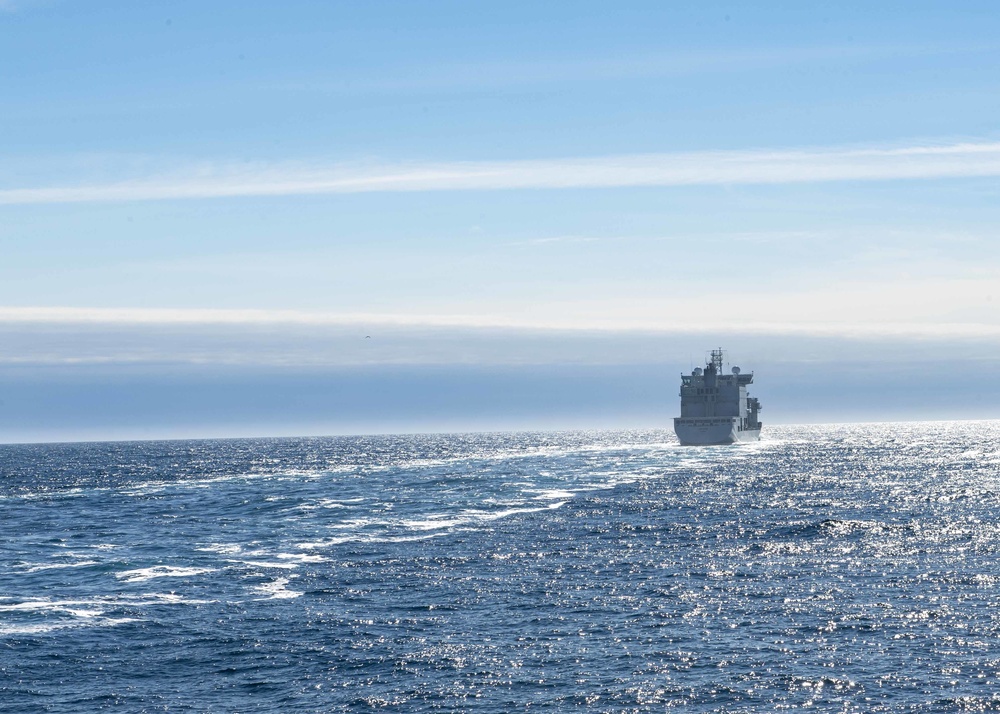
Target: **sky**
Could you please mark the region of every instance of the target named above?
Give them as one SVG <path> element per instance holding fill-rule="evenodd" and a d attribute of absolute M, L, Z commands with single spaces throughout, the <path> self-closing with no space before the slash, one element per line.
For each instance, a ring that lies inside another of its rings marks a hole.
<path fill-rule="evenodd" d="M 1000 72 L 1000 11 L 993 2 L 703 2 L 252 2 L 0 0 L 0 441 L 552 428 L 671 427 L 680 376 L 718 345 L 755 378 L 765 423 L 1000 417 Z"/>

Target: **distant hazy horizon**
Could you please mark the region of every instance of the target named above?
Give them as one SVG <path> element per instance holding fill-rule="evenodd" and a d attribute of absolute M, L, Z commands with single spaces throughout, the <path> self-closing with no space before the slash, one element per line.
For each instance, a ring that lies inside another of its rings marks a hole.
<path fill-rule="evenodd" d="M 499 431 L 547 431 L 644 428 L 672 432 L 672 418 L 679 414 L 679 367 L 655 364 L 617 365 L 418 365 L 288 368 L 137 365 L 94 365 L 0 369 L 0 439 L 3 443 L 151 439 L 267 437 Z M 763 402 L 764 436 L 770 426 L 786 424 L 996 419 L 1000 388 L 996 380 L 979 382 L 942 361 L 897 367 L 829 364 L 761 365 L 749 390 Z M 1000 360 L 978 365 L 986 375 L 1000 371 Z"/>

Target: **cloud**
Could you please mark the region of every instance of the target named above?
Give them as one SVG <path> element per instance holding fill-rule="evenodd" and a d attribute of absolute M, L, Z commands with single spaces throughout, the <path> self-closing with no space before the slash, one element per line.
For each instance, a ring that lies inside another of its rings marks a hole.
<path fill-rule="evenodd" d="M 799 150 L 719 151 L 511 161 L 311 166 L 284 164 L 198 167 L 191 170 L 112 183 L 84 183 L 73 186 L 8 188 L 0 190 L 0 205 L 144 201 L 387 192 L 553 189 L 584 189 L 630 187 L 805 183 L 837 181 L 876 181 L 961 178 L 1000 176 L 1000 141 L 900 147 L 850 148 L 841 147 Z"/>
<path fill-rule="evenodd" d="M 723 308 L 731 296 L 720 296 L 719 311 L 707 310 L 689 319 L 655 318 L 654 313 L 686 315 L 682 303 L 663 303 L 669 310 L 654 304 L 647 314 L 637 313 L 634 319 L 624 317 L 621 305 L 610 305 L 608 311 L 601 313 L 586 304 L 578 311 L 588 316 L 585 320 L 574 314 L 536 312 L 531 318 L 509 314 L 341 313 L 293 310 L 160 308 L 0 307 L 1 328 L 45 326 L 192 327 L 230 326 L 240 328 L 276 327 L 297 328 L 367 328 L 380 327 L 408 330 L 512 330 L 525 332 L 568 333 L 656 333 L 713 334 L 718 333 L 850 338 L 965 339 L 1000 339 L 1000 324 L 980 321 L 959 322 L 949 319 L 947 315 L 935 315 L 936 320 L 914 321 L 892 321 L 893 305 L 872 313 L 870 321 L 837 320 L 837 309 L 811 320 L 797 319 L 795 314 L 771 313 L 775 319 L 729 318 Z M 858 305 L 870 307 L 881 299 L 878 294 L 863 291 L 853 298 Z M 764 308 L 789 301 L 789 296 L 760 296 L 757 307 Z M 932 302 L 934 290 L 923 289 L 931 294 L 927 299 Z M 706 319 L 716 313 L 722 318 Z"/>

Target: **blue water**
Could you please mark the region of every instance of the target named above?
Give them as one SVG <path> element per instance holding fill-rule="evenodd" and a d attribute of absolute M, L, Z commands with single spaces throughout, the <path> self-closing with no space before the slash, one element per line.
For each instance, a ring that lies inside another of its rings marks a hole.
<path fill-rule="evenodd" d="M 241 712 L 594 710 L 598 711 L 766 711 L 811 706 L 820 711 L 979 711 L 1000 709 L 1000 421 L 767 428 L 759 445 L 682 449 L 667 431 L 409 436 L 0 446 L 0 710 L 4 712 L 164 711 Z"/>

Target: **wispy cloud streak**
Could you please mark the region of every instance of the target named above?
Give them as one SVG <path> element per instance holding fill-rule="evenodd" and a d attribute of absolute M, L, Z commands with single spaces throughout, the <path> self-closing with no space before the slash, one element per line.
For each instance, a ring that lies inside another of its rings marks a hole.
<path fill-rule="evenodd" d="M 1000 339 L 1000 324 L 978 322 L 918 322 L 875 320 L 863 323 L 851 322 L 785 320 L 763 321 L 694 320 L 595 318 L 586 319 L 542 317 L 530 318 L 498 314 L 362 313 L 315 312 L 294 310 L 165 308 L 0 307 L 0 328 L 20 326 L 80 326 L 136 328 L 178 327 L 193 328 L 230 326 L 236 328 L 274 327 L 293 328 L 363 328 L 380 327 L 408 330 L 502 330 L 577 333 L 676 333 L 693 334 L 716 333 L 824 336 L 850 338 L 888 337 L 895 336 L 919 339 Z"/>
<path fill-rule="evenodd" d="M 834 181 L 877 181 L 1000 176 L 1000 141 L 943 145 L 884 148 L 837 148 L 777 151 L 720 151 L 539 160 L 316 167 L 284 164 L 210 167 L 194 171 L 118 182 L 0 190 L 0 205 L 172 200 L 385 192 L 539 189 L 586 189 L 628 187 L 806 183 Z"/>

